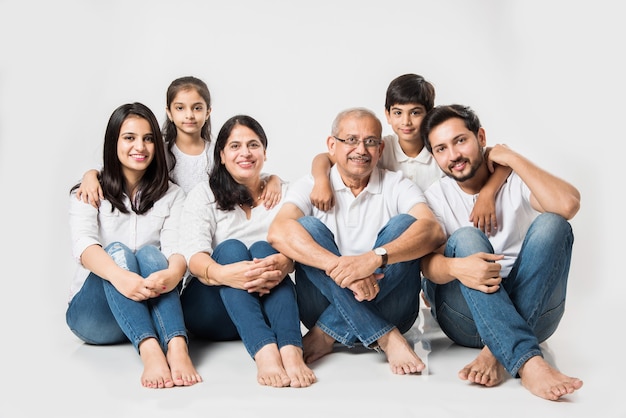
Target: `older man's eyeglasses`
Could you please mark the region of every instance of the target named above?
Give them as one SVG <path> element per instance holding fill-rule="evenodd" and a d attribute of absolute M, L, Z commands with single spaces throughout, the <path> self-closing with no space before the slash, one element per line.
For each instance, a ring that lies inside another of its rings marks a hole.
<path fill-rule="evenodd" d="M 333 136 L 336 140 L 350 147 L 357 147 L 363 141 L 364 146 L 370 148 L 376 147 L 380 145 L 382 141 L 377 138 L 367 138 L 360 140 L 354 137 L 350 137 L 343 139 Z"/>

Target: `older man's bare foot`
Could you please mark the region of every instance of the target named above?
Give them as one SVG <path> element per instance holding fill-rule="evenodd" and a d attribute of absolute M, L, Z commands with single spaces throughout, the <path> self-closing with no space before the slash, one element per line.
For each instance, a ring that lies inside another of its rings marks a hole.
<path fill-rule="evenodd" d="M 395 328 L 378 339 L 378 344 L 385 353 L 391 369 L 392 373 L 401 375 L 408 374 L 420 373 L 425 369 L 425 365 L 416 353 L 410 346 L 407 341 L 397 328 Z"/>
<path fill-rule="evenodd" d="M 310 364 L 322 357 L 332 352 L 335 340 L 327 334 L 322 331 L 319 327 L 313 326 L 303 338 L 303 357 L 306 364 Z"/>
<path fill-rule="evenodd" d="M 290 379 L 290 387 L 307 387 L 316 382 L 316 377 L 314 373 L 304 362 L 302 349 L 293 345 L 288 345 L 280 348 L 280 354 L 282 359 L 282 363 Z"/>
<path fill-rule="evenodd" d="M 155 338 L 148 338 L 139 343 L 139 352 L 144 366 L 144 370 L 141 377 L 141 385 L 147 388 L 170 388 L 174 386 L 169 366 L 165 355 L 158 342 Z"/>
<path fill-rule="evenodd" d="M 168 349 L 166 357 L 168 362 L 174 384 L 177 386 L 190 386 L 203 381 L 201 377 L 196 370 L 189 356 L 188 351 L 187 343 L 184 337 L 180 336 L 172 338 L 168 344 Z"/>
<path fill-rule="evenodd" d="M 535 395 L 545 399 L 554 401 L 565 395 L 570 394 L 582 387 L 583 383 L 581 379 L 567 376 L 555 369 L 540 356 L 534 356 L 527 361 L 519 370 L 522 385 Z"/>
<path fill-rule="evenodd" d="M 259 384 L 267 386 L 278 387 L 285 387 L 290 385 L 290 379 L 282 363 L 281 355 L 275 342 L 264 346 L 253 356 L 257 366 L 257 379 Z"/>
<path fill-rule="evenodd" d="M 505 369 L 493 355 L 486 345 L 481 351 L 475 360 L 474 360 L 459 371 L 458 375 L 460 379 L 465 380 L 488 387 L 496 386 L 504 380 L 504 375 Z"/>

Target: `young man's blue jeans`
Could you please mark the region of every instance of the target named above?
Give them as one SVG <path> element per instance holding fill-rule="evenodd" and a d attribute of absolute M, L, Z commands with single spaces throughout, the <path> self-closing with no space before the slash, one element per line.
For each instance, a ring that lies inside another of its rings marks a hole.
<path fill-rule="evenodd" d="M 267 344 L 276 343 L 279 349 L 287 345 L 293 345 L 302 348 L 302 338 L 297 304 L 295 294 L 294 284 L 290 277 L 286 276 L 279 285 L 271 289 L 270 293 L 262 296 L 257 293 L 250 293 L 246 290 L 232 288 L 227 286 L 206 286 L 194 276 L 182 293 L 181 297 L 185 319 L 189 332 L 195 336 L 216 341 L 241 340 L 252 358 L 256 355 L 257 351 Z M 250 261 L 254 258 L 261 259 L 278 252 L 265 241 L 260 241 L 251 245 L 249 250 L 241 241 L 230 239 L 220 243 L 215 249 L 211 257 L 219 264 L 225 265 L 243 261 Z"/>
<path fill-rule="evenodd" d="M 187 337 L 179 296 L 177 289 L 143 301 L 133 301 L 122 294 L 109 282 L 91 272 L 79 292 L 70 301 L 66 314 L 66 322 L 73 333 L 86 343 L 100 345 L 116 344 L 131 341 L 137 351 L 140 343 L 147 338 L 153 337 L 158 340 L 164 352 L 167 352 L 167 345 L 172 338 L 179 336 Z M 108 245 L 105 250 L 120 267 L 138 274 L 145 278 L 154 272 L 167 268 L 168 260 L 156 246 L 145 246 L 134 253 L 125 245 L 116 241 Z"/>
<path fill-rule="evenodd" d="M 468 288 L 456 280 L 440 286 L 424 279 L 424 291 L 431 304 L 431 310 L 445 334 L 456 343 L 465 346 L 479 348 L 486 344 L 496 358 L 512 376 L 516 376 L 520 367 L 533 356 L 542 356 L 539 344 L 552 335 L 556 329 L 564 312 L 567 282 L 574 238 L 570 224 L 561 216 L 549 212 L 538 216 L 531 225 L 523 242 L 522 247 L 509 275 L 503 279 L 499 290 L 491 294 Z M 478 252 L 495 253 L 484 232 L 472 227 L 465 227 L 456 231 L 449 237 L 445 251 L 445 257 L 465 257 Z"/>
<path fill-rule="evenodd" d="M 358 339 L 364 346 L 369 346 L 396 327 L 403 333 L 409 330 L 419 315 L 419 296 L 421 287 L 419 268 L 419 259 L 409 261 L 391 264 L 384 270 L 384 276 L 379 282 L 379 294 L 371 301 L 358 302 L 350 289 L 339 287 L 323 270 L 296 263 L 296 289 L 302 322 L 309 329 L 316 325 L 335 340 L 349 347 L 354 346 Z M 332 232 L 317 218 L 307 216 L 299 219 L 299 223 L 304 227 L 318 244 L 337 255 L 341 255 L 334 240 Z M 406 213 L 393 217 L 379 233 L 373 248 L 384 245 L 400 236 L 416 219 Z"/>

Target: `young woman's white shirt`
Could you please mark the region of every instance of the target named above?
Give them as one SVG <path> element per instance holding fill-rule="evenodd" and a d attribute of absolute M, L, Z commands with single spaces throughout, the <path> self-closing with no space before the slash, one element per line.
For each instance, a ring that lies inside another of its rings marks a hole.
<path fill-rule="evenodd" d="M 175 253 L 179 253 L 179 222 L 185 198 L 185 194 L 179 186 L 170 182 L 168 190 L 164 196 L 159 199 L 149 211 L 142 215 L 138 215 L 130 209 L 130 200 L 125 197 L 125 205 L 129 212 L 125 214 L 116 209 L 111 210 L 112 206 L 108 200 L 104 199 L 98 209 L 77 199 L 74 192 L 70 196 L 69 220 L 70 224 L 72 255 L 79 266 L 70 287 L 70 300 L 79 291 L 90 272 L 81 265 L 80 258 L 85 249 L 93 244 L 100 245 L 104 248 L 112 242 L 121 242 L 134 251 L 146 245 L 156 245 L 167 258 Z"/>

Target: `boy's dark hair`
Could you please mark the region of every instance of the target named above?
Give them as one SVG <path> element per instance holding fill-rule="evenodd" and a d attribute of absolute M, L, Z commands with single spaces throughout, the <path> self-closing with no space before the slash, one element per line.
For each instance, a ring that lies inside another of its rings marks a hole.
<path fill-rule="evenodd" d="M 392 80 L 388 87 L 386 94 L 385 108 L 388 112 L 394 104 L 403 104 L 415 103 L 423 105 L 427 111 L 431 110 L 434 106 L 435 98 L 435 90 L 432 84 L 419 75 L 410 73 L 402 75 Z"/>

